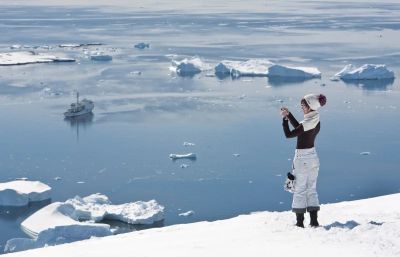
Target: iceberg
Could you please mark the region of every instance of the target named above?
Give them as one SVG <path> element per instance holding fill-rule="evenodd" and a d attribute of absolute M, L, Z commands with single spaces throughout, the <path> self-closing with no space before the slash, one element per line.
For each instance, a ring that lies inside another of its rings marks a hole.
<path fill-rule="evenodd" d="M 175 72 L 180 76 L 184 76 L 182 77 L 189 76 L 193 76 L 199 73 L 204 70 L 206 70 L 209 68 L 200 58 L 196 57 L 189 59 L 186 58 L 181 61 L 172 61 L 172 65 L 170 68 L 171 71 Z"/>
<path fill-rule="evenodd" d="M 142 43 L 135 44 L 134 47 L 138 49 L 143 49 L 151 47 L 150 46 L 150 44 L 141 42 Z"/>
<path fill-rule="evenodd" d="M 321 72 L 315 67 L 292 67 L 275 64 L 268 68 L 268 76 L 269 78 L 273 77 L 290 78 L 308 79 L 313 78 L 320 78 L 321 76 Z"/>
<path fill-rule="evenodd" d="M 0 53 L 0 66 L 21 65 L 39 63 L 62 62 L 75 62 L 75 59 L 58 57 L 53 55 L 36 53 L 32 51 L 21 51 L 17 52 Z"/>
<path fill-rule="evenodd" d="M 4 183 L 0 183 L 0 206 L 25 206 L 29 204 L 29 202 L 34 202 L 47 200 L 51 198 L 51 187 L 41 182 L 37 181 L 18 180 Z"/>
<path fill-rule="evenodd" d="M 273 63 L 266 59 L 252 59 L 245 61 L 233 61 L 225 60 L 219 63 L 215 68 L 215 75 L 219 78 L 224 78 L 230 76 L 236 78 L 243 76 L 267 76 L 268 72 L 268 69 Z"/>
<path fill-rule="evenodd" d="M 394 79 L 395 77 L 394 72 L 386 67 L 387 66 L 382 64 L 378 65 L 370 64 L 365 64 L 362 66 L 357 68 L 357 67 L 351 64 L 347 64 L 341 71 L 334 75 L 334 78 L 339 78 L 343 80 L 367 80 L 390 79 Z"/>

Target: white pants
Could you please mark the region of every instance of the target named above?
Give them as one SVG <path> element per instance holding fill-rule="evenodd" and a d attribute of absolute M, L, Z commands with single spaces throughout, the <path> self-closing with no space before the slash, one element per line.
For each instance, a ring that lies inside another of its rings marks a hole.
<path fill-rule="evenodd" d="M 319 204 L 318 195 L 316 189 L 317 180 L 319 169 L 319 159 L 316 152 L 315 148 L 310 148 L 308 149 L 296 149 L 293 164 L 293 174 L 295 177 L 295 191 L 293 197 L 292 207 L 292 211 L 296 213 L 304 213 L 307 211 L 319 211 Z"/>

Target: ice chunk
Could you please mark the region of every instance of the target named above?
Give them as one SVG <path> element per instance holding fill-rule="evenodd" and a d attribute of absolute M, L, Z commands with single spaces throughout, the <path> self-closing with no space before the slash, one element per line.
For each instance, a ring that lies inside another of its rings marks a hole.
<path fill-rule="evenodd" d="M 275 65 L 270 66 L 268 70 L 268 77 L 272 77 L 293 78 L 298 78 L 302 79 L 317 78 L 321 77 L 321 72 L 315 67 L 292 67 L 275 64 Z"/>
<path fill-rule="evenodd" d="M 200 58 L 196 57 L 189 59 L 186 58 L 181 61 L 172 61 L 172 65 L 169 69 L 177 73 L 178 75 L 183 76 L 193 76 L 199 73 L 204 70 L 206 70 L 209 68 L 208 65 L 203 62 Z"/>
<path fill-rule="evenodd" d="M 246 61 L 233 61 L 225 60 L 219 63 L 215 68 L 215 73 L 217 77 L 222 78 L 227 76 L 231 76 L 235 78 L 242 76 L 267 76 L 268 72 L 268 69 L 273 63 L 266 59 L 251 59 Z"/>
<path fill-rule="evenodd" d="M 183 213 L 177 214 L 180 216 L 186 217 L 194 215 L 194 212 L 195 211 L 191 210 Z"/>
<path fill-rule="evenodd" d="M 66 58 L 58 57 L 53 55 L 36 53 L 32 51 L 19 51 L 21 52 L 0 53 L 0 66 L 19 65 L 28 64 L 39 63 L 62 62 L 75 62 L 75 60 L 70 58 Z"/>
<path fill-rule="evenodd" d="M 190 142 L 185 142 L 184 141 L 183 146 L 195 146 L 195 144 Z"/>
<path fill-rule="evenodd" d="M 90 54 L 90 59 L 96 61 L 110 61 L 112 60 L 112 56 L 101 52 L 95 52 Z"/>
<path fill-rule="evenodd" d="M 141 42 L 142 43 L 135 44 L 134 47 L 139 49 L 143 49 L 151 47 L 150 46 L 150 44 Z"/>
<path fill-rule="evenodd" d="M 21 223 L 21 227 L 23 231 L 35 239 L 42 232 L 47 230 L 54 229 L 60 226 L 69 226 L 90 225 L 104 227 L 109 229 L 109 225 L 90 223 L 83 223 L 79 221 L 85 219 L 78 219 L 80 218 L 75 208 L 72 204 L 59 202 L 56 202 L 48 205 L 34 213 Z"/>
<path fill-rule="evenodd" d="M 14 181 L 4 183 L 0 183 L 0 206 L 24 206 L 31 202 L 38 201 L 42 201 L 50 199 L 51 187 L 45 184 L 38 181 L 33 181 L 20 180 Z"/>
<path fill-rule="evenodd" d="M 79 43 L 81 44 L 75 43 L 69 43 L 65 44 L 60 44 L 59 47 L 62 48 L 75 48 L 87 46 L 99 46 L 104 44 L 102 43 Z"/>
<path fill-rule="evenodd" d="M 187 154 L 170 154 L 169 157 L 170 158 L 174 160 L 179 159 L 195 159 L 197 158 L 195 153 L 189 153 Z"/>
<path fill-rule="evenodd" d="M 104 219 L 118 220 L 130 224 L 150 224 L 163 219 L 163 213 L 164 207 L 160 205 L 154 200 L 146 202 L 139 201 L 137 202 L 127 203 L 119 205 L 112 205 L 107 196 L 100 194 L 94 194 L 84 198 L 77 196 L 75 198 L 65 201 L 75 207 L 75 219 L 82 220 L 90 220 L 98 222 Z"/>
<path fill-rule="evenodd" d="M 381 64 L 379 65 L 369 64 L 365 64 L 362 66 L 357 68 L 357 67 L 351 64 L 348 64 L 338 73 L 333 76 L 344 80 L 364 80 L 387 79 L 393 79 L 395 78 L 394 73 L 393 71 L 388 69 L 385 65 Z"/>

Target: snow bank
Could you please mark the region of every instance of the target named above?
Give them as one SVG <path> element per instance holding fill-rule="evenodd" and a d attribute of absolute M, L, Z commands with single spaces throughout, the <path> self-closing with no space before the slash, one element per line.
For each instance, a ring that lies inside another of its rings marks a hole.
<path fill-rule="evenodd" d="M 386 67 L 386 65 L 382 65 L 366 64 L 362 66 L 357 68 L 357 67 L 351 64 L 347 64 L 339 73 L 335 74 L 334 78 L 339 78 L 345 80 L 365 80 L 388 79 L 394 79 L 394 72 Z"/>
<path fill-rule="evenodd" d="M 225 60 L 219 63 L 215 68 L 215 75 L 220 78 L 223 78 L 227 76 L 231 76 L 237 78 L 243 76 L 267 76 L 268 72 L 268 69 L 273 63 L 266 59 L 251 59 L 246 61 L 233 61 Z"/>
<path fill-rule="evenodd" d="M 195 153 L 189 153 L 187 154 L 170 154 L 169 157 L 170 158 L 174 160 L 179 159 L 196 159 L 197 157 Z"/>
<path fill-rule="evenodd" d="M 172 61 L 172 65 L 170 68 L 171 71 L 175 72 L 180 76 L 184 76 L 182 77 L 189 76 L 193 76 L 201 72 L 201 71 L 209 69 L 209 66 L 203 62 L 200 58 L 196 57 L 189 59 L 186 58 L 181 61 Z"/>
<path fill-rule="evenodd" d="M 313 67 L 292 67 L 274 64 L 268 68 L 268 77 L 274 77 L 295 78 L 299 78 L 304 79 L 317 78 L 321 77 L 321 73 L 317 68 Z"/>
<path fill-rule="evenodd" d="M 16 180 L 18 181 L 13 181 L 4 183 L 0 183 L 0 206 L 24 206 L 29 204 L 29 202 L 49 200 L 51 197 L 51 187 L 45 184 L 38 181 Z"/>
<path fill-rule="evenodd" d="M 340 256 L 363 257 L 397 257 L 400 253 L 400 205 L 395 203 L 400 202 L 400 194 L 394 194 L 370 199 L 332 204 L 322 205 L 319 214 L 319 219 L 322 226 L 318 228 L 298 228 L 294 226 L 295 216 L 291 211 L 281 212 L 262 212 L 245 215 L 230 219 L 212 222 L 202 222 L 151 229 L 108 237 L 40 249 L 33 251 L 11 254 L 10 257 L 56 257 L 93 256 L 99 257 L 118 256 L 149 256 L 178 257 L 228 256 L 232 257 L 257 256 L 303 257 L 314 256 L 335 257 Z M 309 218 L 306 214 L 305 224 L 309 223 Z"/>
<path fill-rule="evenodd" d="M 36 53 L 32 51 L 22 51 L 20 52 L 19 52 L 0 53 L 0 66 L 20 65 L 38 63 L 62 62 L 75 62 L 75 60 L 74 59 L 58 57 L 53 55 Z"/>
<path fill-rule="evenodd" d="M 35 239 L 14 238 L 8 241 L 5 250 L 7 252 L 21 251 L 28 249 L 42 247 L 46 245 L 53 245 L 87 239 L 91 237 L 99 237 L 111 235 L 110 225 L 94 223 L 105 219 L 120 221 L 131 224 L 142 224 L 147 225 L 164 219 L 164 207 L 160 205 L 154 200 L 146 202 L 141 201 L 117 205 L 112 205 L 107 196 L 100 194 L 94 194 L 83 198 L 77 196 L 64 202 L 55 202 L 39 210 L 22 222 L 21 226 L 22 230 Z"/>

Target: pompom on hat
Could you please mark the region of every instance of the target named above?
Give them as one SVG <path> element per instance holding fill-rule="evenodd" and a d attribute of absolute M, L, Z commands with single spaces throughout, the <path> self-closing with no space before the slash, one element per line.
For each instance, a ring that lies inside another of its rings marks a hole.
<path fill-rule="evenodd" d="M 326 97 L 322 94 L 307 94 L 309 95 L 305 95 L 303 99 L 305 100 L 311 109 L 316 111 L 317 110 L 321 107 L 325 105 L 327 101 Z"/>

